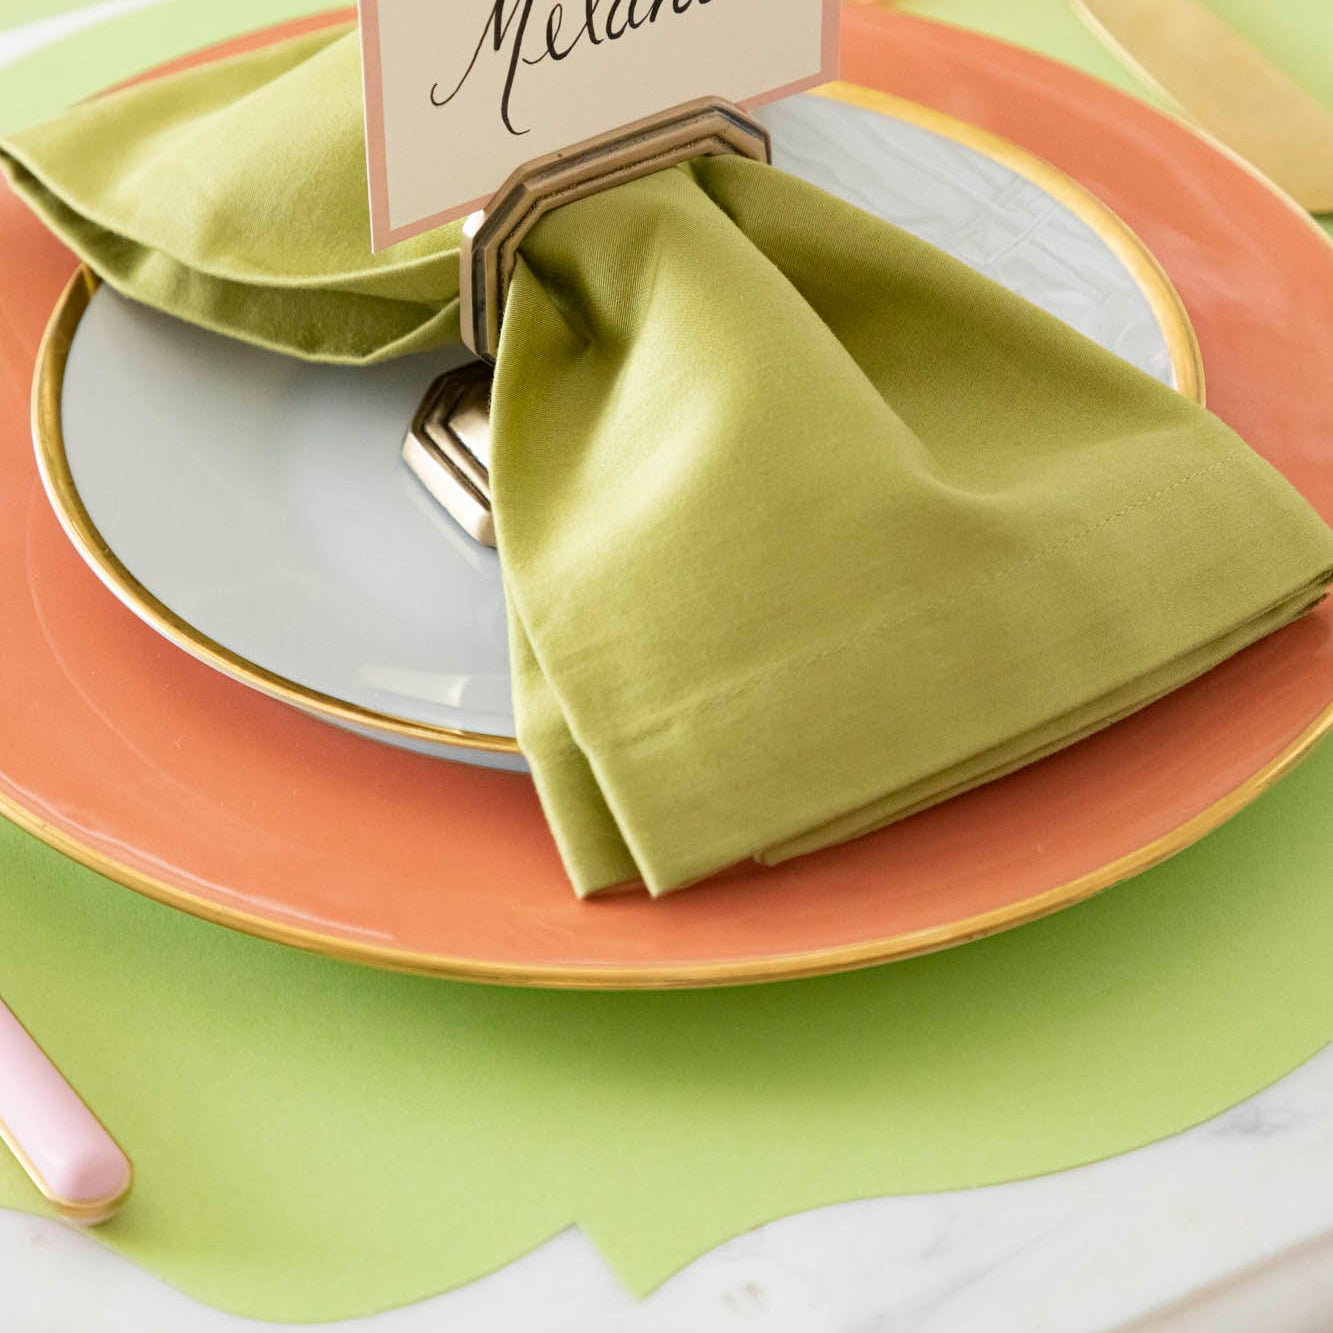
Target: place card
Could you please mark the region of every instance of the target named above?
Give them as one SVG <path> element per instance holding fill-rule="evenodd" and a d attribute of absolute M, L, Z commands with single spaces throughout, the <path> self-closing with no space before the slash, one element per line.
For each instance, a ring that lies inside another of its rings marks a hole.
<path fill-rule="evenodd" d="M 359 0 L 372 248 L 382 249 L 482 206 L 516 167 L 531 159 L 698 97 L 717 96 L 750 107 L 837 77 L 838 0 Z"/>

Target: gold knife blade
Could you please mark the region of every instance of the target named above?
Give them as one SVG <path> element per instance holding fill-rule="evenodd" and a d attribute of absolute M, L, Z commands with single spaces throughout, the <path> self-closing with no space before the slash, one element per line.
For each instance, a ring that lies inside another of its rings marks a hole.
<path fill-rule="evenodd" d="M 1250 162 L 1311 212 L 1333 211 L 1333 114 L 1257 51 L 1233 29 L 1196 0 L 1070 0 L 1074 10 L 1099 39 L 1149 83 L 1168 96 L 1186 116 Z"/>

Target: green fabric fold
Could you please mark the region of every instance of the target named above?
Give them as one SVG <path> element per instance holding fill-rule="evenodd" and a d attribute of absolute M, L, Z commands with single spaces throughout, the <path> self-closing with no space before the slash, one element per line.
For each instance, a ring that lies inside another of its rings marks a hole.
<path fill-rule="evenodd" d="M 492 489 L 507 593 L 518 734 L 574 886 L 581 895 L 638 879 L 662 894 L 752 855 L 770 863 L 856 836 L 1046 755 L 1153 701 L 1310 608 L 1331 578 L 1333 535 L 1292 487 L 1215 417 L 925 243 L 779 172 L 741 159 L 704 159 L 560 208 L 529 234 L 506 308 L 493 399 Z M 370 256 L 355 36 L 323 33 L 87 104 L 4 143 L 4 165 L 22 195 L 97 271 L 126 294 L 208 327 L 311 359 L 367 362 L 456 339 L 456 229 L 449 228 Z"/>
<path fill-rule="evenodd" d="M 220 333 L 311 360 L 366 364 L 457 341 L 458 223 L 374 255 L 370 248 L 358 40 L 350 25 L 342 24 L 78 104 L 54 120 L 6 138 L 0 146 L 0 164 L 18 192 L 75 253 L 120 292 Z"/>

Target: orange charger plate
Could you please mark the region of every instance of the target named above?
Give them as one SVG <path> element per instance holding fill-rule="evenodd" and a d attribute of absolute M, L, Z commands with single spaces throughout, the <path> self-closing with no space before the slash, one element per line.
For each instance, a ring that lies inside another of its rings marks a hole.
<path fill-rule="evenodd" d="M 226 926 L 367 963 L 469 979 L 550 986 L 649 987 L 725 984 L 822 973 L 921 953 L 1008 928 L 1083 899 L 1181 849 L 1245 805 L 1308 751 L 1333 719 L 1333 605 L 1285 629 L 1140 714 L 1040 764 L 876 834 L 772 870 L 747 865 L 659 903 L 631 894 L 578 903 L 568 885 L 527 778 L 453 765 L 347 735 L 225 679 L 165 642 L 122 607 L 81 562 L 55 521 L 37 478 L 28 426 L 29 387 L 43 327 L 76 263 L 7 191 L 0 191 L 0 626 L 0 810 L 47 842 L 131 888 Z M 1073 70 L 978 35 L 869 7 L 843 12 L 843 77 L 955 114 L 1028 148 L 1085 184 L 1144 238 L 1181 293 L 1201 345 L 1212 407 L 1333 519 L 1333 251 L 1308 218 L 1237 160 L 1176 122 Z M 211 59 L 313 27 L 343 14 L 283 25 L 188 59 Z"/>

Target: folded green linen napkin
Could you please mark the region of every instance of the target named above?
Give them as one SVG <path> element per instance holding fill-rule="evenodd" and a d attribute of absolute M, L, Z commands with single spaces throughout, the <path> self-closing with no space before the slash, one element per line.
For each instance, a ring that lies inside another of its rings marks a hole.
<path fill-rule="evenodd" d="M 518 735 L 575 888 L 581 894 L 640 879 L 659 894 L 754 855 L 769 863 L 853 837 L 1053 752 L 1163 695 L 1309 608 L 1333 575 L 1333 536 L 1302 497 L 1216 418 L 930 246 L 771 168 L 731 158 L 701 160 L 560 208 L 528 236 L 506 308 L 493 397 L 492 491 L 507 595 Z M 110 96 L 5 141 L 2 162 L 18 191 L 103 278 L 131 296 L 208 327 L 307 358 L 363 363 L 456 340 L 457 228 L 446 228 L 374 256 L 369 252 L 356 37 L 340 28 Z"/>

